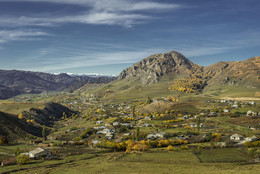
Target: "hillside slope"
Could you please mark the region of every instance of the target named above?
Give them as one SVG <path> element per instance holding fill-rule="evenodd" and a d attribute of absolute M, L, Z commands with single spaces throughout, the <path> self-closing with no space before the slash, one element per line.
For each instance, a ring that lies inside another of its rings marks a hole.
<path fill-rule="evenodd" d="M 28 137 L 29 135 L 40 136 L 41 136 L 42 128 L 40 127 L 34 126 L 36 125 L 26 123 L 26 122 L 19 119 L 16 116 L 12 115 L 2 112 L 0 112 L 0 135 L 7 136 L 9 139 L 14 140 Z"/>
<path fill-rule="evenodd" d="M 122 71 L 117 80 L 110 83 L 98 89 L 90 92 L 95 93 L 100 96 L 103 100 L 111 102 L 112 101 L 119 101 L 138 98 L 147 98 L 148 96 L 158 98 L 165 97 L 168 95 L 178 95 L 188 93 L 192 93 L 216 97 L 230 96 L 255 97 L 260 97 L 258 95 L 260 87 L 260 57 L 255 57 L 244 61 L 234 62 L 221 62 L 205 67 L 194 64 L 178 52 L 173 51 L 168 53 L 152 55 L 133 65 L 133 66 Z"/>

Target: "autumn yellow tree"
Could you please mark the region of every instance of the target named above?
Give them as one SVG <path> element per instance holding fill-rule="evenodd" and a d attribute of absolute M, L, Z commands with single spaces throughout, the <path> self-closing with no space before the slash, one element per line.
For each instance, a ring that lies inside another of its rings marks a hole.
<path fill-rule="evenodd" d="M 23 116 L 21 112 L 18 116 L 19 119 L 23 119 Z"/>

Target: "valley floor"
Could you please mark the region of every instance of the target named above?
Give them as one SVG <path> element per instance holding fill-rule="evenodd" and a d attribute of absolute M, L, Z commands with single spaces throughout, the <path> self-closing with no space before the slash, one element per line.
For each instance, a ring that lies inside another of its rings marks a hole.
<path fill-rule="evenodd" d="M 0 173 L 15 173 L 28 174 L 32 173 L 43 174 L 49 173 L 50 174 L 65 173 L 69 174 L 92 173 L 164 173 L 171 173 L 218 173 L 218 174 L 225 173 L 245 173 L 256 174 L 260 172 L 260 164 L 250 164 L 246 162 L 222 162 L 218 161 L 214 162 L 207 162 L 207 158 L 202 157 L 198 158 L 190 151 L 168 152 L 160 152 L 133 153 L 127 154 L 121 152 L 103 153 L 72 156 L 64 161 L 51 161 L 37 164 L 37 162 L 23 166 L 20 168 L 16 166 L 5 167 L 0 169 Z"/>

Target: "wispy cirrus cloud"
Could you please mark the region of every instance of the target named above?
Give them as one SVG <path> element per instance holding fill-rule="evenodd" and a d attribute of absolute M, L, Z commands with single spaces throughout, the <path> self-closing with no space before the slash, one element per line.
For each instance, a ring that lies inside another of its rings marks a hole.
<path fill-rule="evenodd" d="M 145 12 L 149 11 L 152 12 L 156 10 L 169 10 L 178 9 L 182 7 L 181 5 L 175 4 L 153 2 L 149 1 L 125 0 L 25 0 L 21 1 L 15 0 L 11 0 L 7 2 L 44 2 L 62 4 L 70 4 L 83 6 L 87 7 L 85 11 L 81 11 L 81 14 L 74 14 L 70 15 L 56 16 L 52 15 L 48 17 L 18 16 L 5 16 L 0 18 L 0 26 L 16 27 L 29 26 L 51 26 L 58 25 L 66 23 L 76 23 L 101 25 L 120 25 L 126 27 L 131 27 L 136 24 L 144 23 L 148 20 L 157 18 Z M 6 0 L 0 0 L 1 2 Z"/>
<path fill-rule="evenodd" d="M 8 2 L 12 1 L 17 2 L 45 2 L 61 4 L 68 4 L 84 6 L 90 7 L 95 11 L 104 11 L 117 12 L 121 11 L 128 12 L 133 11 L 154 10 L 162 10 L 177 9 L 182 7 L 181 5 L 172 3 L 162 3 L 150 1 L 128 0 L 19 0 L 8 0 Z M 3 1 L 7 1 L 5 0 L 0 0 L 0 2 Z"/>
<path fill-rule="evenodd" d="M 30 29 L 16 29 L 14 30 L 0 30 L 0 43 L 5 43 L 10 41 L 19 40 L 33 40 L 38 39 L 43 36 L 47 36 L 51 34 L 44 32 L 40 30 Z"/>
<path fill-rule="evenodd" d="M 65 16 L 59 17 L 61 16 L 45 18 L 47 17 L 24 17 L 26 16 L 18 17 L 0 17 L 0 26 L 11 27 L 16 27 L 37 26 L 53 26 L 68 23 L 94 24 L 99 25 L 97 24 L 110 25 L 119 25 L 127 27 L 131 27 L 135 24 L 144 22 L 144 20 L 152 19 L 148 16 L 137 14 L 121 14 L 121 15 L 113 13 L 104 12 L 100 13 L 91 13 L 78 15 L 70 16 Z"/>
<path fill-rule="evenodd" d="M 90 67 L 95 66 L 106 65 L 126 63 L 134 63 L 138 61 L 142 58 L 149 56 L 151 54 L 151 50 L 147 49 L 147 50 L 125 51 L 118 51 L 106 53 L 98 51 L 94 51 L 83 53 L 82 51 L 81 55 L 74 56 L 60 57 L 55 57 L 43 58 L 41 65 L 37 66 L 34 62 L 26 61 L 24 60 L 20 62 L 16 62 L 21 66 L 26 67 L 25 69 L 33 71 L 41 71 L 48 72 L 60 70 L 64 69 L 73 68 Z M 28 57 L 27 59 L 33 60 L 36 57 Z M 47 57 L 50 55 L 46 55 Z M 53 51 L 52 53 L 49 54 L 53 54 Z"/>

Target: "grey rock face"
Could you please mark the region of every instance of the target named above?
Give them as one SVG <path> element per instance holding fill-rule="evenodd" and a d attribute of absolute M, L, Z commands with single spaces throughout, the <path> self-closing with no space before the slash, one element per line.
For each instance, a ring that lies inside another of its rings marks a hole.
<path fill-rule="evenodd" d="M 191 62 L 178 52 L 173 51 L 168 53 L 162 54 L 158 54 L 148 57 L 137 63 L 131 67 L 126 69 L 122 71 L 118 78 L 119 80 L 126 79 L 130 79 L 134 78 L 139 79 L 142 84 L 145 85 L 149 85 L 158 82 L 162 76 L 171 73 L 175 74 L 184 73 L 189 71 L 193 69 L 193 68 L 197 66 Z"/>

